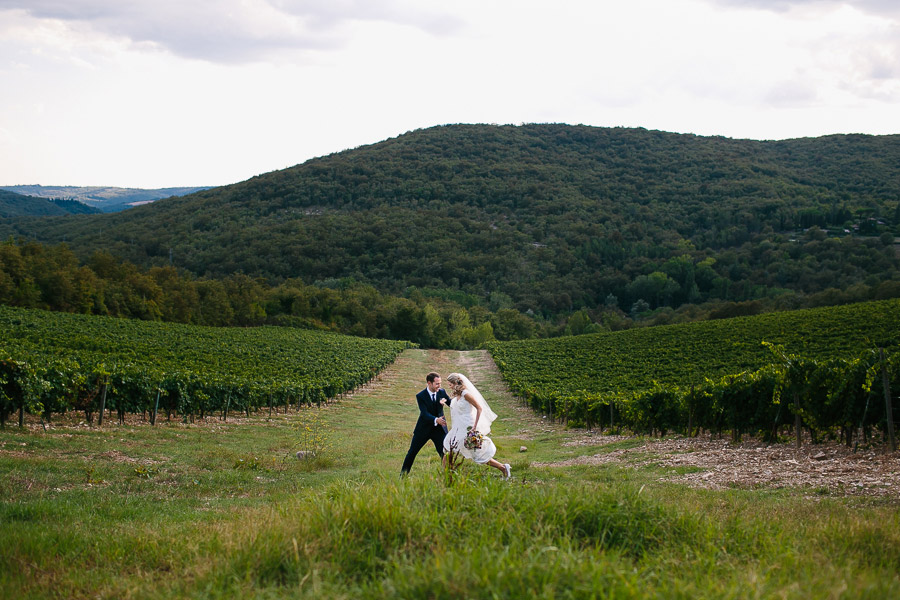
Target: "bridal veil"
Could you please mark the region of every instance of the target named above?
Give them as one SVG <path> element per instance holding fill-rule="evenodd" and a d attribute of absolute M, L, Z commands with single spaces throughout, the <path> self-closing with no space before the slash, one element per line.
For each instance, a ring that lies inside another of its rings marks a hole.
<path fill-rule="evenodd" d="M 497 418 L 497 414 L 492 410 L 482 395 L 470 380 L 464 375 L 460 373 L 454 373 L 447 377 L 451 380 L 455 375 L 462 382 L 468 395 L 474 399 L 482 407 L 482 414 L 478 424 L 477 431 L 485 435 L 489 434 L 491 429 L 491 423 Z"/>

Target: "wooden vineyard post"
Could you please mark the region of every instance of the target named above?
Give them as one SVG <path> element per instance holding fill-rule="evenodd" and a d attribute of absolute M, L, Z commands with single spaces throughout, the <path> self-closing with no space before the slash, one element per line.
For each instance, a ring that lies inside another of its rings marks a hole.
<path fill-rule="evenodd" d="M 795 424 L 796 447 L 799 448 L 801 447 L 801 428 L 802 420 L 799 412 L 800 406 L 798 393 L 794 391 L 793 398 L 794 402 Z"/>
<path fill-rule="evenodd" d="M 24 414 L 25 410 L 24 401 L 23 403 L 20 407 L 19 411 L 18 422 L 19 428 L 24 427 Z"/>
<path fill-rule="evenodd" d="M 101 397 L 99 411 L 98 423 L 98 427 L 102 426 L 105 408 L 105 403 L 107 391 L 107 383 L 102 384 Z"/>
<path fill-rule="evenodd" d="M 886 410 L 887 430 L 890 446 L 892 452 L 896 451 L 897 449 L 892 412 L 892 405 L 890 387 L 890 382 L 883 348 L 880 348 L 880 358 L 882 365 L 882 375 L 885 401 L 886 405 Z"/>
<path fill-rule="evenodd" d="M 687 435 L 689 438 L 693 437 L 693 432 L 694 392 L 694 385 L 692 384 L 689 398 L 690 398 L 688 406 L 688 424 Z"/>
<path fill-rule="evenodd" d="M 156 421 L 158 412 L 159 399 L 160 399 L 161 388 L 157 387 L 157 393 L 155 403 L 151 418 L 151 425 L 155 426 Z"/>

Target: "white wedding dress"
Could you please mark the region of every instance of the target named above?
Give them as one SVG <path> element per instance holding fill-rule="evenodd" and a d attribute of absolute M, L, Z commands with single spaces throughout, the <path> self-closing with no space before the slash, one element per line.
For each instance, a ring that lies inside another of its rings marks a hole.
<path fill-rule="evenodd" d="M 470 388 L 463 390 L 463 394 L 479 403 L 482 408 L 482 413 L 478 423 L 477 431 L 484 435 L 482 448 L 473 450 L 464 447 L 464 443 L 468 427 L 474 425 L 477 413 L 475 406 L 461 396 L 452 398 L 450 406 L 450 428 L 444 439 L 443 447 L 446 453 L 452 449 L 466 458 L 470 459 L 479 464 L 487 463 L 496 454 L 496 447 L 492 440 L 487 436 L 491 429 L 491 424 L 497 417 L 477 391 L 472 392 Z"/>

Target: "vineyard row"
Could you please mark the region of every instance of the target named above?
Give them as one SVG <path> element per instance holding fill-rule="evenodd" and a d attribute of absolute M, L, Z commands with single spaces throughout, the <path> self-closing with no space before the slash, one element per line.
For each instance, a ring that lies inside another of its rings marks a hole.
<path fill-rule="evenodd" d="M 92 424 L 96 413 L 101 425 L 104 411 L 117 411 L 119 422 L 124 422 L 125 414 L 149 414 L 151 422 L 155 423 L 157 414 L 180 415 L 185 421 L 220 413 L 224 419 L 231 412 L 249 413 L 257 410 L 320 405 L 338 396 L 363 386 L 394 360 L 395 354 L 370 363 L 364 368 L 328 379 L 301 378 L 295 381 L 268 382 L 206 377 L 197 373 L 184 371 L 174 372 L 151 371 L 141 367 L 108 367 L 104 365 L 84 366 L 75 361 L 55 361 L 41 364 L 9 358 L 0 358 L 0 426 L 5 426 L 11 415 L 18 413 L 20 426 L 26 413 L 40 415 L 42 423 L 49 423 L 54 413 L 61 414 L 74 410 L 84 412 L 86 421 Z"/>
<path fill-rule="evenodd" d="M 118 412 L 120 420 L 128 413 L 176 413 L 185 418 L 238 411 L 246 412 L 272 406 L 316 405 L 361 386 L 394 361 L 408 342 L 359 338 L 323 332 L 273 327 L 245 328 L 217 328 L 57 313 L 0 306 L 0 423 L 5 423 L 14 412 L 40 414 L 46 422 L 55 414 L 80 409 L 90 423 L 95 413 L 102 419 L 101 407 Z"/>
<path fill-rule="evenodd" d="M 534 409 L 550 417 L 576 426 L 595 427 L 622 427 L 640 434 L 663 434 L 673 430 L 692 437 L 704 429 L 716 433 L 730 431 L 733 441 L 740 441 L 743 434 L 755 434 L 770 442 L 776 441 L 784 428 L 791 427 L 798 440 L 801 427 L 809 431 L 813 442 L 829 435 L 848 444 L 871 442 L 874 429 L 882 432 L 886 440 L 893 437 L 894 420 L 897 416 L 891 391 L 900 389 L 900 351 L 868 350 L 855 358 L 816 360 L 786 354 L 782 348 L 770 345 L 775 362 L 762 368 L 710 379 L 688 386 L 655 383 L 647 389 L 616 393 L 583 390 L 565 393 L 553 390 L 552 386 L 534 387 L 525 381 L 504 361 L 497 361 L 502 374 L 513 392 Z"/>

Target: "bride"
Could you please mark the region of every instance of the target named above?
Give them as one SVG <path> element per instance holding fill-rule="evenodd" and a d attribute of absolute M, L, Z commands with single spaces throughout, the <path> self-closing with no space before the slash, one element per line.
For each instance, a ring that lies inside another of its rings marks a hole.
<path fill-rule="evenodd" d="M 492 440 L 487 436 L 490 432 L 492 423 L 497 417 L 477 389 L 463 374 L 451 373 L 447 378 L 451 398 L 450 409 L 451 427 L 444 439 L 443 445 L 446 457 L 451 450 L 479 464 L 486 464 L 501 471 L 506 479 L 510 478 L 511 465 L 501 463 L 493 458 L 497 448 Z M 480 448 L 466 448 L 465 443 L 469 429 L 482 435 Z"/>

